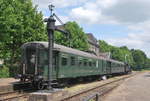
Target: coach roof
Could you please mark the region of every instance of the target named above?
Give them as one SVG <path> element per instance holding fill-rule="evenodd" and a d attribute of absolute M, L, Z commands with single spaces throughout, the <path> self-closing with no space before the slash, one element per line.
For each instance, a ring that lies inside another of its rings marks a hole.
<path fill-rule="evenodd" d="M 123 64 L 123 62 L 115 61 L 117 60 L 107 59 L 103 57 L 99 57 L 93 54 L 86 52 L 75 49 L 61 45 L 59 45 L 54 43 L 54 50 L 55 50 L 68 53 L 73 54 L 80 55 L 81 56 L 88 57 L 96 59 L 101 59 L 114 62 Z M 36 45 L 46 48 L 48 48 L 48 42 L 36 41 L 32 42 L 29 42 L 22 45 L 22 48 L 26 48 L 28 46 L 36 44 Z"/>

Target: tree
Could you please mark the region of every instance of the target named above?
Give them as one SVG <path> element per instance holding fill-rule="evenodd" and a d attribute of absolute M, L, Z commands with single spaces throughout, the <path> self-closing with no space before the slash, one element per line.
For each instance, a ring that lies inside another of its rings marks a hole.
<path fill-rule="evenodd" d="M 86 34 L 84 33 L 82 28 L 75 22 L 68 22 L 67 24 L 66 22 L 65 29 L 65 30 L 69 32 L 70 35 L 68 36 L 63 35 L 62 33 L 56 32 L 55 33 L 55 41 L 56 43 L 71 47 L 72 48 L 74 48 L 85 51 L 89 49 L 87 48 L 89 48 Z"/>
<path fill-rule="evenodd" d="M 36 7 L 33 7 L 31 0 L 0 0 L 0 39 L 0 49 L 1 47 L 0 53 L 2 54 L 1 56 L 0 54 L 1 58 L 9 60 L 10 63 L 12 67 L 19 59 L 20 51 L 20 47 L 23 43 L 31 41 L 35 41 L 46 40 L 47 38 L 47 37 L 45 33 L 45 29 L 42 18 L 42 13 L 37 11 Z"/>
<path fill-rule="evenodd" d="M 129 63 L 132 67 L 135 63 L 133 59 L 133 57 L 131 51 L 127 48 L 129 47 L 123 46 L 121 47 L 120 48 L 122 55 L 122 61 Z"/>
<path fill-rule="evenodd" d="M 103 40 L 99 40 L 100 51 L 103 52 L 111 52 L 111 49 L 114 47 L 110 45 Z"/>
<path fill-rule="evenodd" d="M 129 63 L 132 67 L 134 63 L 134 61 L 132 55 L 132 54 L 129 49 L 125 46 L 119 47 L 117 47 L 110 45 L 106 42 L 102 40 L 99 40 L 99 43 L 101 52 L 111 52 L 112 59 L 119 60 L 120 61 Z"/>
<path fill-rule="evenodd" d="M 147 57 L 145 64 L 145 69 L 150 69 L 150 59 L 148 58 Z"/>
<path fill-rule="evenodd" d="M 145 62 L 146 64 L 147 57 L 145 53 L 143 51 L 139 50 L 132 49 L 131 51 L 132 53 L 133 58 L 135 62 L 136 63 L 134 67 L 136 67 L 138 69 L 144 68 L 145 66 Z"/>

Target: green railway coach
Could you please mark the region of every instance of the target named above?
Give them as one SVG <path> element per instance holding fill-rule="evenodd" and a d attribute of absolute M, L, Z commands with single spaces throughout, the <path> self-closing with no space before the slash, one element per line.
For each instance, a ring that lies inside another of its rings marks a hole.
<path fill-rule="evenodd" d="M 97 56 L 93 54 L 82 51 L 80 51 L 76 49 L 71 48 L 56 44 L 54 44 L 53 57 L 53 66 L 51 75 L 53 81 L 62 81 L 67 79 L 78 78 L 99 76 L 100 77 L 104 75 L 108 75 L 118 73 L 122 73 L 126 71 L 124 70 L 127 70 L 124 63 L 123 62 L 119 62 L 111 59 L 107 59 L 102 57 Z M 25 43 L 22 47 L 22 67 L 23 65 L 22 72 L 22 77 L 30 79 L 31 77 L 32 79 L 35 77 L 40 76 L 44 82 L 48 81 L 48 42 L 27 42 L 29 43 Z"/>

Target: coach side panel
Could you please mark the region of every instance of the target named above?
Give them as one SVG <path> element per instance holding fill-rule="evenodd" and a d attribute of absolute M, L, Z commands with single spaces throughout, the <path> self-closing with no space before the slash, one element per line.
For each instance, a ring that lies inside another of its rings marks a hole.
<path fill-rule="evenodd" d="M 102 73 L 101 69 L 102 71 L 103 67 L 102 69 L 102 62 L 100 63 L 98 59 L 96 59 L 80 56 L 72 54 L 64 53 L 60 53 L 60 58 L 59 56 L 60 63 L 59 67 L 58 78 L 71 78 L 82 77 L 96 75 L 101 75 Z"/>

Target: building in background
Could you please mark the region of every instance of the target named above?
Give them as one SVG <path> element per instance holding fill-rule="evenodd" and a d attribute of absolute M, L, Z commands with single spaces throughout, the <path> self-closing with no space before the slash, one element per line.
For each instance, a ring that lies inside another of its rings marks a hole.
<path fill-rule="evenodd" d="M 111 52 L 103 52 L 105 53 L 100 52 L 99 55 L 101 57 L 107 58 L 111 58 Z"/>
<path fill-rule="evenodd" d="M 88 40 L 89 46 L 89 51 L 94 53 L 98 56 L 99 56 L 100 50 L 99 44 L 97 40 L 93 35 L 92 33 L 87 33 Z"/>
<path fill-rule="evenodd" d="M 92 33 L 86 33 L 88 38 L 89 47 L 89 51 L 92 53 L 93 53 L 98 56 L 106 58 L 111 58 L 111 53 L 109 52 L 103 52 L 105 53 L 101 52 L 100 53 L 100 48 L 98 40 L 94 37 Z"/>

